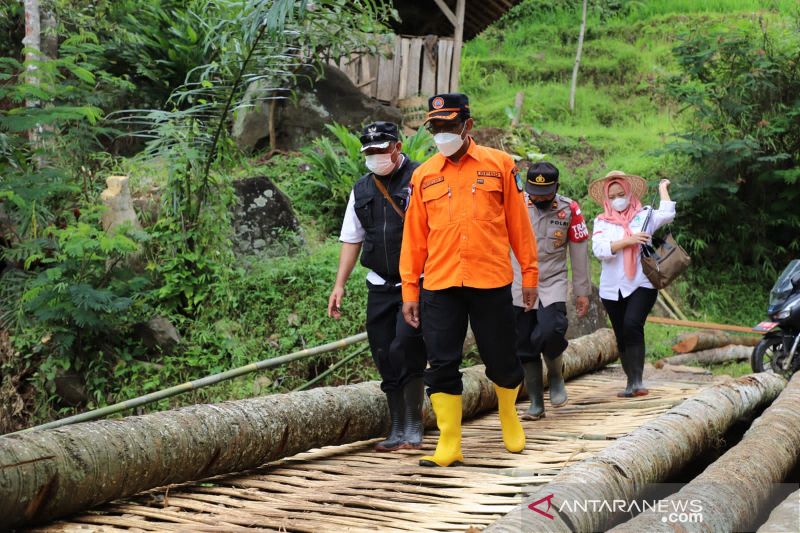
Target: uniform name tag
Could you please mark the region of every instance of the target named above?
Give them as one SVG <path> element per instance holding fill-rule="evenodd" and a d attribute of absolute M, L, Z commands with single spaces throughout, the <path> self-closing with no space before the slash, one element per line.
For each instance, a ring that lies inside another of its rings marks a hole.
<path fill-rule="evenodd" d="M 444 176 L 441 176 L 427 180 L 426 181 L 422 183 L 422 188 L 424 189 L 435 184 L 439 183 L 444 181 Z"/>
<path fill-rule="evenodd" d="M 477 176 L 483 177 L 502 178 L 502 173 L 498 171 L 497 171 L 478 170 L 480 171 L 477 171 Z"/>

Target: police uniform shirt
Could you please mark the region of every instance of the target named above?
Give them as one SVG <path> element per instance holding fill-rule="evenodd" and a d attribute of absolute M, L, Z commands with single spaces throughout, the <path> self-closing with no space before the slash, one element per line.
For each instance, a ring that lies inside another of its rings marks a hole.
<path fill-rule="evenodd" d="M 568 249 L 572 268 L 573 292 L 575 296 L 589 296 L 591 292 L 591 283 L 589 269 L 588 242 L 589 233 L 578 203 L 567 197 L 557 194 L 548 208 L 542 211 L 535 206 L 527 193 L 525 195 L 530 222 L 536 236 L 539 267 L 539 279 L 537 308 L 540 302 L 543 307 L 559 302 L 566 302 L 568 287 L 567 251 Z M 514 269 L 514 282 L 512 286 L 514 306 L 523 307 L 521 276 L 519 264 L 512 252 L 512 262 Z"/>

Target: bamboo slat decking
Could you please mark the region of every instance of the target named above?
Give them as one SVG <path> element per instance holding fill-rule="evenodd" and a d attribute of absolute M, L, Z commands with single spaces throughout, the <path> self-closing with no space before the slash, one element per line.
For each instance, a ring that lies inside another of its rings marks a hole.
<path fill-rule="evenodd" d="M 523 454 L 509 454 L 503 449 L 498 417 L 494 412 L 464 423 L 463 436 L 464 466 L 441 469 L 418 467 L 419 451 L 380 453 L 372 452 L 373 441 L 317 449 L 243 473 L 219 477 L 201 482 L 158 489 L 35 529 L 39 531 L 305 531 L 309 532 L 376 531 L 472 531 L 481 529 L 514 507 L 531 488 L 544 484 L 566 466 L 597 453 L 612 442 L 695 393 L 702 384 L 685 381 L 650 381 L 650 396 L 633 399 L 616 398 L 621 379 L 594 373 L 569 382 L 570 403 L 559 409 L 548 408 L 546 419 L 524 422 L 528 442 Z M 436 433 L 427 435 L 424 448 L 432 451 L 436 442 Z M 519 409 L 526 408 L 528 402 L 520 402 Z"/>

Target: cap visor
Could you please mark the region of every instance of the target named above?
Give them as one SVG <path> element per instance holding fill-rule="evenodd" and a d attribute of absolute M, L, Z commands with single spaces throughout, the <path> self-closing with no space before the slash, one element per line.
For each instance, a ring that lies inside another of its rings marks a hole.
<path fill-rule="evenodd" d="M 526 185 L 526 191 L 529 195 L 534 196 L 549 196 L 556 193 L 557 188 L 557 183 L 552 184 L 543 186 L 537 185 L 532 184 L 528 182 Z"/>
<path fill-rule="evenodd" d="M 379 149 L 384 149 L 388 147 L 391 141 L 379 141 L 375 142 L 371 142 L 363 145 L 360 151 L 363 152 L 370 148 Z"/>
<path fill-rule="evenodd" d="M 436 120 L 451 121 L 460 118 L 460 111 L 446 111 L 440 112 L 434 111 L 428 113 L 425 122 L 426 123 L 432 120 Z"/>

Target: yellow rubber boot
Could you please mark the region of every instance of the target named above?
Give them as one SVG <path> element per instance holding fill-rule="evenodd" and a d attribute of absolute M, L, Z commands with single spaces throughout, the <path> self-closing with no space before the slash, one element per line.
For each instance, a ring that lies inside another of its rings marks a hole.
<path fill-rule="evenodd" d="M 515 404 L 520 386 L 513 389 L 504 388 L 494 385 L 495 390 L 498 398 L 498 410 L 501 423 L 504 444 L 507 450 L 512 453 L 519 453 L 525 448 L 525 434 L 518 417 Z"/>
<path fill-rule="evenodd" d="M 461 446 L 462 396 L 443 393 L 432 393 L 430 398 L 440 432 L 434 456 L 424 456 L 419 460 L 419 465 L 433 467 L 437 466 L 444 467 L 454 465 L 463 461 Z"/>

